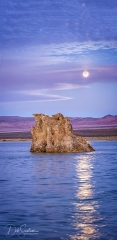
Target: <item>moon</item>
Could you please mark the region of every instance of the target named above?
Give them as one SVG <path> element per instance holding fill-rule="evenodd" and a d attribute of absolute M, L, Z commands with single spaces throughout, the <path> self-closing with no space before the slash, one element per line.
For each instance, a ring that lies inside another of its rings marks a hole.
<path fill-rule="evenodd" d="M 83 77 L 88 77 L 89 76 L 89 72 L 86 70 L 84 71 L 83 71 L 82 75 L 83 73 Z"/>

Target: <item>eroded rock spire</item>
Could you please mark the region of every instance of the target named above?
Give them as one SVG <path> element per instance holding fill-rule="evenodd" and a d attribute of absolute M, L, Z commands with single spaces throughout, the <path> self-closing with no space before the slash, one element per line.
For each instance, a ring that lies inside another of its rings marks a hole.
<path fill-rule="evenodd" d="M 69 120 L 68 117 L 65 117 L 60 113 L 56 114 L 51 116 L 53 117 L 49 117 L 48 115 L 40 114 L 33 114 L 35 118 L 35 126 L 31 128 L 32 140 L 31 148 L 30 151 L 33 152 L 40 152 L 53 153 L 74 152 L 87 152 L 94 151 L 94 149 L 87 142 L 84 138 L 74 134 L 72 129 L 72 125 L 71 125 Z"/>

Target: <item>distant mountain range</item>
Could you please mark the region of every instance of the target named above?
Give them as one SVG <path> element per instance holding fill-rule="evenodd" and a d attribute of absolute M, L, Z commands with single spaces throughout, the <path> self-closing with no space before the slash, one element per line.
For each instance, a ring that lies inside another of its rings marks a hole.
<path fill-rule="evenodd" d="M 107 115 L 101 118 L 96 118 L 88 117 L 84 118 L 80 117 L 69 117 L 71 123 L 74 130 L 87 129 L 95 129 L 101 128 L 99 129 L 108 128 L 117 128 L 117 115 Z M 26 132 L 30 131 L 31 126 L 34 126 L 34 117 L 27 117 L 9 116 L 0 116 L 0 132 Z"/>
<path fill-rule="evenodd" d="M 111 115 L 109 114 L 101 118 L 96 118 L 88 117 L 84 118 L 76 117 L 69 118 L 74 130 L 80 129 L 99 128 L 110 128 L 117 127 L 117 115 Z"/>

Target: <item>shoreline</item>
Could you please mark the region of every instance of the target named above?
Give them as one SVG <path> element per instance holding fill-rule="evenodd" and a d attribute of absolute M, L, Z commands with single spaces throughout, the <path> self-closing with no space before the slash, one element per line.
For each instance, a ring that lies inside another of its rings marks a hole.
<path fill-rule="evenodd" d="M 117 141 L 117 136 L 108 136 L 104 137 L 98 136 L 100 137 L 83 137 L 88 141 Z M 10 139 L 4 138 L 5 139 L 0 139 L 0 142 L 5 142 L 3 143 L 8 142 L 30 142 L 33 140 L 31 139 L 26 139 L 28 138 L 24 139 L 25 138 L 21 139 L 23 138 L 14 138 Z"/>
<path fill-rule="evenodd" d="M 0 139 L 0 142 L 5 142 L 3 143 L 8 142 L 31 142 L 33 140 L 31 139 Z"/>
<path fill-rule="evenodd" d="M 79 129 L 75 130 L 73 128 L 73 133 L 76 135 L 83 137 L 88 141 L 117 141 L 117 128 L 114 128 L 110 129 L 81 129 L 83 130 Z M 32 140 L 31 132 L 29 131 L 27 132 L 4 132 L 6 133 L 0 132 L 0 142 L 31 142 Z"/>
<path fill-rule="evenodd" d="M 105 137 L 83 137 L 88 141 L 117 141 L 117 136 L 107 136 Z"/>

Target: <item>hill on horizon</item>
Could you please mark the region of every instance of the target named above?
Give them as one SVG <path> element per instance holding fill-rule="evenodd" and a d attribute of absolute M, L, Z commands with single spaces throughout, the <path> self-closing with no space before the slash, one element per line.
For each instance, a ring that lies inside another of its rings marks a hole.
<path fill-rule="evenodd" d="M 105 116 L 100 118 L 86 117 L 85 118 L 81 117 L 69 117 L 71 123 L 74 130 L 82 129 L 105 128 L 116 128 L 117 126 L 117 115 L 111 115 L 109 114 Z M 34 117 L 28 117 L 10 116 L 0 116 L 0 132 L 28 132 L 33 125 L 34 127 Z"/>

